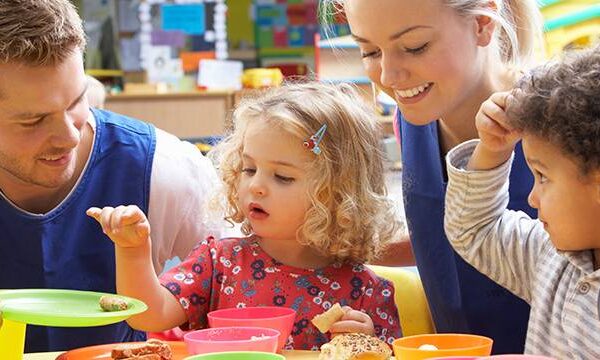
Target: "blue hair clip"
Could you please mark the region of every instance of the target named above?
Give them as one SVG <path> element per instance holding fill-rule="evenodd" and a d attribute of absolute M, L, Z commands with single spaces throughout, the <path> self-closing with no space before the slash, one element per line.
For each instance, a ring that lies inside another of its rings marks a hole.
<path fill-rule="evenodd" d="M 324 135 L 327 128 L 327 124 L 325 124 L 321 126 L 321 127 L 317 132 L 308 139 L 303 142 L 303 146 L 309 150 L 311 150 L 314 154 L 319 155 L 321 152 L 319 145 Z"/>

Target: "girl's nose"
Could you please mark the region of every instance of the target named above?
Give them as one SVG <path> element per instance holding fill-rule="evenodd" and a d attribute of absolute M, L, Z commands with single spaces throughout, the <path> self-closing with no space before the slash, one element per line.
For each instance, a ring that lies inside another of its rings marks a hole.
<path fill-rule="evenodd" d="M 266 187 L 263 182 L 259 177 L 255 175 L 250 186 L 250 190 L 253 195 L 263 197 L 261 196 L 265 196 L 267 192 Z"/>

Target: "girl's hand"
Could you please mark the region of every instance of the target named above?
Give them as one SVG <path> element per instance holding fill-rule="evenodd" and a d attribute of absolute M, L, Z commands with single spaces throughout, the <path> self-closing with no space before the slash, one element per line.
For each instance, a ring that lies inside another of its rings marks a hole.
<path fill-rule="evenodd" d="M 104 233 L 119 247 L 128 248 L 139 247 L 149 243 L 150 227 L 149 223 L 144 213 L 135 205 L 119 206 L 115 208 L 109 207 L 105 207 L 102 209 L 94 207 L 87 209 L 86 214 L 99 222 L 102 227 Z"/>
<path fill-rule="evenodd" d="M 510 153 L 520 138 L 520 134 L 510 128 L 505 110 L 506 110 L 507 101 L 510 97 L 510 92 L 499 92 L 491 95 L 481 106 L 476 116 L 476 125 L 481 141 L 481 146 L 491 153 Z"/>
<path fill-rule="evenodd" d="M 331 332 L 332 336 L 342 333 L 361 333 L 373 336 L 375 335 L 374 325 L 372 320 L 369 315 L 361 311 L 355 310 L 348 306 L 344 306 L 343 309 L 345 313 L 342 318 L 331 326 L 329 331 Z"/>

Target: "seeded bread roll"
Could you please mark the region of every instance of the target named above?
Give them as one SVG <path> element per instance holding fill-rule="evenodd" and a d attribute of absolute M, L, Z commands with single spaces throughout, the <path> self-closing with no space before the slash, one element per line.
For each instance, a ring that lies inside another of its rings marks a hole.
<path fill-rule="evenodd" d="M 111 355 L 112 359 L 120 360 L 129 359 L 161 360 L 172 360 L 172 352 L 170 346 L 166 343 L 156 339 L 149 339 L 148 341 L 141 343 L 122 344 L 117 346 L 112 350 Z M 143 357 L 149 355 L 155 355 L 152 357 Z"/>
<path fill-rule="evenodd" d="M 316 328 L 322 333 L 326 333 L 330 329 L 332 324 L 340 320 L 343 316 L 344 312 L 339 303 L 335 303 L 335 304 L 331 306 L 328 310 L 323 313 L 316 315 L 311 321 Z"/>
<path fill-rule="evenodd" d="M 321 360 L 386 360 L 390 359 L 392 352 L 390 348 L 386 343 L 375 337 L 360 333 L 348 333 L 335 336 L 330 342 L 321 346 L 321 352 L 318 359 Z"/>

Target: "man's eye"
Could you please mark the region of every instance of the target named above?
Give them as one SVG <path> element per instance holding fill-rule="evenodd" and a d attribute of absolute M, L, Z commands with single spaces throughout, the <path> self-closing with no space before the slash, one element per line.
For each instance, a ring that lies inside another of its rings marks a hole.
<path fill-rule="evenodd" d="M 21 126 L 26 128 L 33 127 L 40 124 L 42 122 L 43 118 L 44 117 L 29 121 L 31 122 L 20 123 Z"/>

